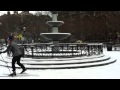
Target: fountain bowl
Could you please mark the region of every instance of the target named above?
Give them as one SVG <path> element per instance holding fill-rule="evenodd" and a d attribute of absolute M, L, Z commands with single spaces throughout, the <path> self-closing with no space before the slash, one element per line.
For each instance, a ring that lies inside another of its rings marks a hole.
<path fill-rule="evenodd" d="M 62 21 L 48 21 L 45 23 L 52 27 L 58 27 L 64 24 L 64 22 Z"/>
<path fill-rule="evenodd" d="M 70 33 L 41 33 L 40 35 L 46 39 L 49 40 L 57 41 L 65 39 L 71 35 Z"/>

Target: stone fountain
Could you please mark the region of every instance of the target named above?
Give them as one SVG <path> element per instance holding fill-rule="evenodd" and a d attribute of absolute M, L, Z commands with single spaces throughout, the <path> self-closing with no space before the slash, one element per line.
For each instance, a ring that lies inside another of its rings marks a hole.
<path fill-rule="evenodd" d="M 51 11 L 52 15 L 52 21 L 47 21 L 47 23 L 45 23 L 52 27 L 52 32 L 50 33 L 41 33 L 40 35 L 46 39 L 48 40 L 52 40 L 53 42 L 54 47 L 55 46 L 59 46 L 59 41 L 62 40 L 66 39 L 66 38 L 72 34 L 68 33 L 60 33 L 58 29 L 58 27 L 59 27 L 65 23 L 62 21 L 57 21 L 58 11 Z"/>

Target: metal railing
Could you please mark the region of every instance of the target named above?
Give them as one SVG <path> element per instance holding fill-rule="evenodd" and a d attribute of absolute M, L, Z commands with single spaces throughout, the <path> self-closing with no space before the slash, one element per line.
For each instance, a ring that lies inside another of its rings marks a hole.
<path fill-rule="evenodd" d="M 52 57 L 50 58 L 57 57 L 73 57 L 80 56 L 78 57 L 82 56 L 86 56 L 99 55 L 103 53 L 103 45 L 102 43 L 98 44 L 97 43 L 89 44 L 91 43 L 82 44 L 72 43 L 74 44 L 70 43 L 66 43 L 64 44 L 60 44 L 60 46 L 54 46 L 51 44 L 22 44 L 22 47 L 23 45 L 25 51 L 24 56 L 26 57 L 37 58 L 41 58 L 46 57 L 44 58 L 48 58 Z"/>

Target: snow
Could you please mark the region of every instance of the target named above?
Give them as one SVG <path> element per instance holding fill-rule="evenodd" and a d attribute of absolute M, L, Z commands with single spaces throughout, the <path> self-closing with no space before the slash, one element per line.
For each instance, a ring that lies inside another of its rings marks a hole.
<path fill-rule="evenodd" d="M 69 33 L 41 33 L 41 35 L 45 34 L 45 35 L 49 34 L 47 35 L 72 35 Z"/>
<path fill-rule="evenodd" d="M 105 48 L 104 50 L 104 54 L 111 57 L 112 58 L 114 58 L 118 60 L 115 63 L 103 66 L 95 67 L 85 68 L 69 69 L 53 69 L 37 70 L 27 70 L 26 72 L 27 74 L 20 76 L 19 75 L 16 77 L 2 77 L 3 74 L 8 74 L 10 73 L 8 68 L 0 66 L 0 79 L 120 79 L 120 68 L 119 70 L 120 64 L 120 51 L 107 51 Z M 18 69 L 16 70 L 18 74 L 19 73 L 21 72 L 21 69 Z M 2 54 L 3 58 L 6 58 L 6 54 Z M 0 54 L 0 59 L 2 59 L 1 55 Z"/>

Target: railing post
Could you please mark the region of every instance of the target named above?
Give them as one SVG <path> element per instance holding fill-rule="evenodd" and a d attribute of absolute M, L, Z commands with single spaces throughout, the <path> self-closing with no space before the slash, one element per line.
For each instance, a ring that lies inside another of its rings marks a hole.
<path fill-rule="evenodd" d="M 22 45 L 23 49 L 23 57 L 25 57 L 25 47 L 23 46 Z"/>
<path fill-rule="evenodd" d="M 100 46 L 99 44 L 100 52 L 99 54 L 103 53 L 103 45 Z"/>
<path fill-rule="evenodd" d="M 54 55 L 53 54 L 54 50 L 54 46 L 52 46 L 52 59 Z"/>
<path fill-rule="evenodd" d="M 98 44 L 98 54 L 100 54 L 101 50 L 101 48 Z"/>
<path fill-rule="evenodd" d="M 101 49 L 102 55 L 103 53 L 103 46 L 102 44 Z"/>
<path fill-rule="evenodd" d="M 72 56 L 74 56 L 73 45 L 72 47 Z"/>
<path fill-rule="evenodd" d="M 63 51 L 64 53 L 63 48 L 65 46 L 61 45 L 63 46 L 60 46 L 62 50 L 62 56 L 64 54 Z"/>
<path fill-rule="evenodd" d="M 33 50 L 34 46 L 31 46 L 32 55 L 32 59 L 34 55 L 33 54 Z"/>
<path fill-rule="evenodd" d="M 87 45 L 88 51 L 88 56 L 90 56 L 90 47 L 91 46 Z"/>
<path fill-rule="evenodd" d="M 80 46 L 80 48 L 81 54 L 80 52 L 81 56 L 83 56 L 82 51 L 82 46 Z"/>

